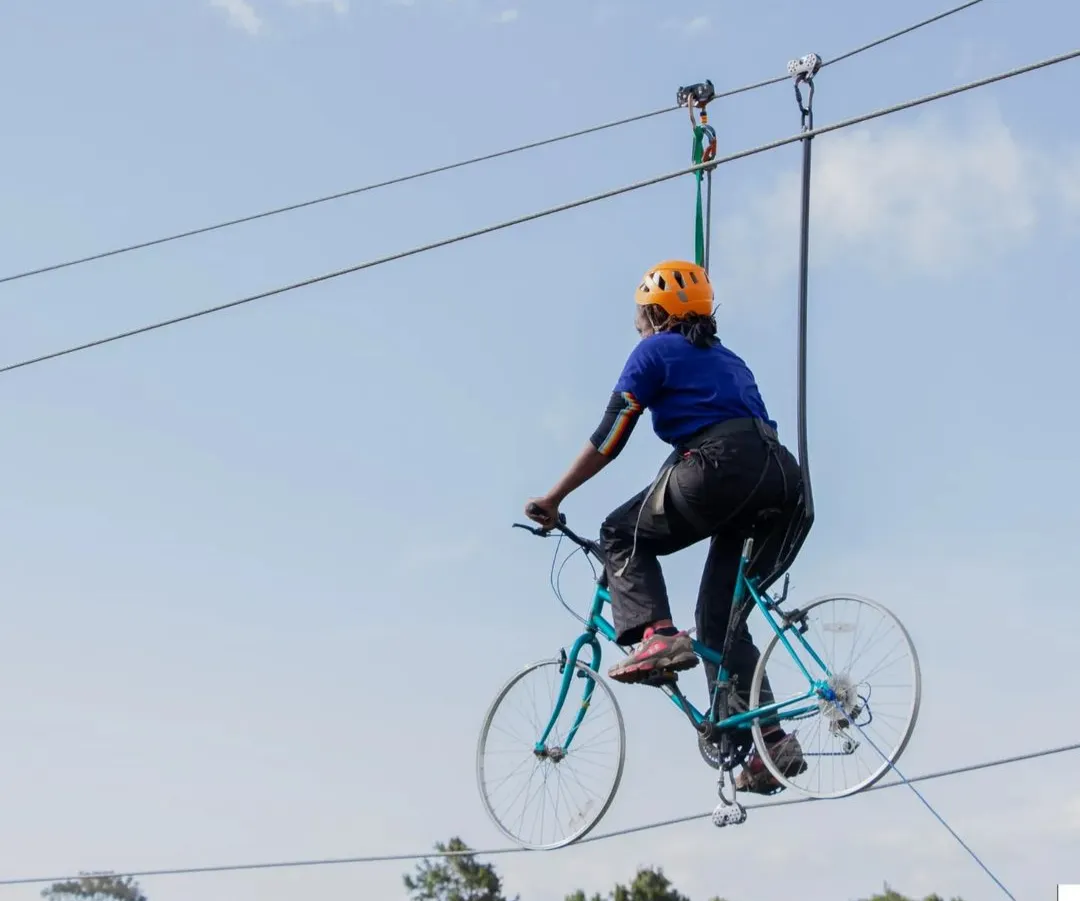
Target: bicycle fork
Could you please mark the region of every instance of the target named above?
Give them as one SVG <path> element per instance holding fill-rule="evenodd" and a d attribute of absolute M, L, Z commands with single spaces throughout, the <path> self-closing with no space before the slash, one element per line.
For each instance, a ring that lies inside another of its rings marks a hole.
<path fill-rule="evenodd" d="M 543 732 L 534 745 L 534 753 L 538 756 L 547 757 L 557 761 L 565 756 L 588 709 L 595 683 L 593 679 L 588 679 L 577 714 L 572 725 L 560 747 L 548 749 L 547 742 L 569 693 L 571 681 L 574 677 L 586 678 L 577 666 L 578 656 L 585 645 L 589 645 L 593 653 L 590 668 L 593 673 L 598 673 L 601 656 L 601 648 L 594 632 L 586 631 L 576 639 L 568 655 L 565 649 L 560 649 L 559 658 L 562 676 L 558 695 L 553 707 L 551 716 Z"/>

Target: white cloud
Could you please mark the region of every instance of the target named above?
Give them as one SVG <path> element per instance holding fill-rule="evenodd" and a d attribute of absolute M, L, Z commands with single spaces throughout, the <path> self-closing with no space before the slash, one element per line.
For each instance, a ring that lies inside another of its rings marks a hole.
<path fill-rule="evenodd" d="M 689 36 L 695 35 L 703 32 L 709 29 L 710 25 L 710 20 L 708 16 L 701 15 L 693 18 L 683 26 L 684 33 Z"/>
<path fill-rule="evenodd" d="M 1057 174 L 1058 182 L 1057 187 L 1059 195 L 1067 213 L 1074 215 L 1080 215 L 1080 151 L 1076 151 L 1067 163 L 1061 167 Z"/>
<path fill-rule="evenodd" d="M 819 209 L 815 246 L 833 255 L 859 244 L 885 246 L 890 257 L 899 254 L 912 264 L 932 267 L 1025 237 L 1036 225 L 1038 187 L 1030 155 L 1001 120 L 985 121 L 965 132 L 950 129 L 937 117 L 928 117 L 914 126 L 856 131 L 819 150 L 811 202 Z M 790 178 L 786 189 L 769 199 L 773 221 L 794 221 L 797 208 L 795 178 Z"/>
<path fill-rule="evenodd" d="M 344 15 L 348 13 L 349 9 L 349 0 L 288 0 L 290 6 L 324 6 L 329 8 L 339 15 Z"/>
<path fill-rule="evenodd" d="M 710 29 L 711 25 L 709 17 L 705 15 L 698 15 L 688 20 L 674 19 L 669 19 L 665 21 L 664 26 L 666 28 L 680 31 L 684 36 L 691 37 L 704 33 Z"/>
<path fill-rule="evenodd" d="M 252 35 L 260 33 L 264 23 L 254 6 L 247 0 L 209 0 L 210 6 L 222 10 L 226 15 L 228 23 Z"/>
<path fill-rule="evenodd" d="M 1080 156 L 1051 152 L 1020 140 L 996 112 L 985 113 L 957 126 L 958 117 L 927 114 L 912 124 L 874 125 L 818 137 L 813 144 L 811 252 L 816 262 L 844 259 L 885 267 L 907 266 L 927 270 L 954 269 L 1026 241 L 1055 207 L 1080 209 Z M 733 278 L 786 278 L 796 261 L 801 172 L 789 168 L 743 212 L 718 223 L 716 252 L 734 267 Z"/>
<path fill-rule="evenodd" d="M 500 24 L 508 24 L 518 20 L 519 16 L 519 10 L 511 8 L 502 11 L 496 18 L 496 22 Z"/>

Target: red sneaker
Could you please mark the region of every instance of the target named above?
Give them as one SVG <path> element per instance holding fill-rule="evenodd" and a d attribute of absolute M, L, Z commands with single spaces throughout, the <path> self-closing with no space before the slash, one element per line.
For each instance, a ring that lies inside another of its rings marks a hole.
<path fill-rule="evenodd" d="M 634 647 L 629 655 L 609 668 L 608 675 L 613 680 L 626 683 L 642 682 L 660 671 L 679 671 L 691 669 L 698 665 L 699 659 L 695 652 L 689 635 L 684 631 L 671 635 L 660 634 L 649 628 L 645 633 L 642 641 Z"/>

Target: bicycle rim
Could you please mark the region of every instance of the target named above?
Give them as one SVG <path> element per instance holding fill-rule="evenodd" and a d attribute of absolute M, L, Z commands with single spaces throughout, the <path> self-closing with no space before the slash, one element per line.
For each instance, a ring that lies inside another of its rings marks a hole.
<path fill-rule="evenodd" d="M 836 595 L 819 598 L 803 607 L 809 628 L 803 637 L 832 673 L 830 684 L 838 696 L 832 703 L 814 698 L 791 707 L 814 707 L 814 712 L 781 722 L 786 732 L 795 734 L 802 748 L 806 771 L 786 775 L 764 742 L 759 721 L 751 725 L 756 750 L 769 772 L 781 785 L 819 799 L 835 799 L 857 794 L 879 781 L 903 753 L 913 733 L 921 702 L 921 673 L 916 649 L 905 627 L 895 615 L 878 601 L 853 595 Z M 766 668 L 776 701 L 799 696 L 808 689 L 806 679 L 774 632 L 755 669 L 749 697 L 751 708 L 758 707 Z M 815 680 L 825 675 L 791 629 L 783 633 Z M 861 644 L 854 638 L 849 649 L 841 637 L 855 634 L 865 624 L 869 638 Z"/>
<path fill-rule="evenodd" d="M 622 713 L 609 685 L 581 661 L 574 662 L 576 673 L 542 753 L 536 753 L 535 745 L 550 720 L 562 679 L 563 661 L 554 659 L 534 662 L 511 678 L 498 693 L 485 716 L 477 748 L 476 773 L 482 803 L 497 828 L 512 841 L 529 850 L 550 850 L 571 844 L 589 833 L 608 811 L 621 781 L 625 758 L 625 731 Z M 586 690 L 591 684 L 591 696 L 567 750 L 563 743 L 579 716 Z M 516 703 L 526 708 L 526 715 L 514 717 L 510 708 Z"/>

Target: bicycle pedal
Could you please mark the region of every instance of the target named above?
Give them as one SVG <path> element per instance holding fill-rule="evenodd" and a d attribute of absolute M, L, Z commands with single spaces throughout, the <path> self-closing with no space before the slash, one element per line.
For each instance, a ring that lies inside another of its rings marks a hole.
<path fill-rule="evenodd" d="M 671 685 L 678 682 L 678 673 L 673 670 L 659 670 L 649 672 L 642 680 L 643 684 L 652 687 L 660 687 L 666 685 Z"/>
<path fill-rule="evenodd" d="M 714 810 L 712 814 L 712 821 L 715 827 L 721 828 L 731 825 L 739 825 L 745 822 L 747 818 L 747 813 L 746 809 L 736 802 L 732 803 L 721 802 Z"/>

